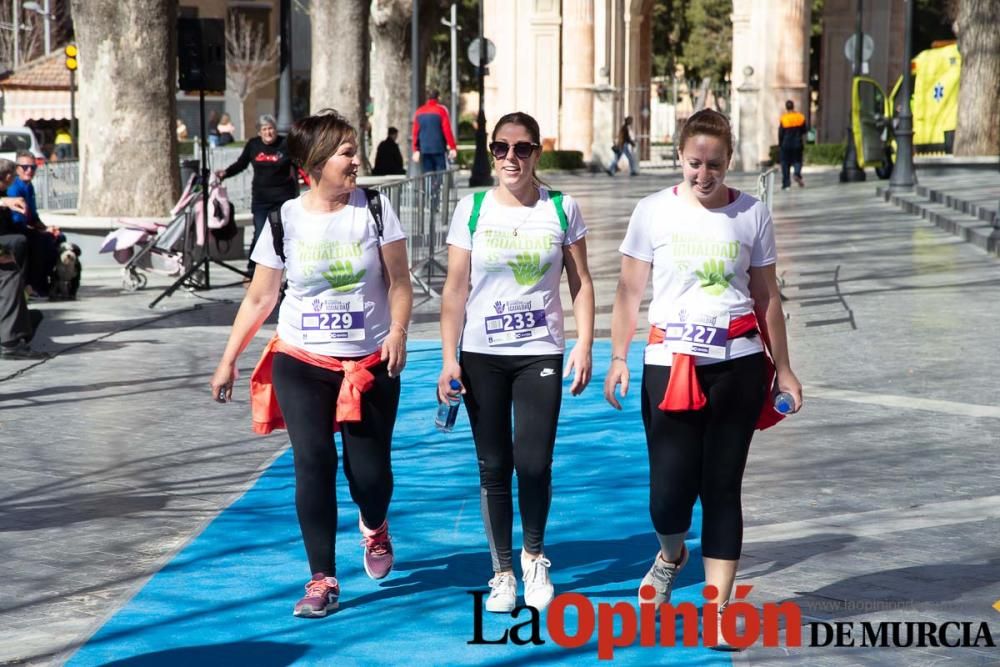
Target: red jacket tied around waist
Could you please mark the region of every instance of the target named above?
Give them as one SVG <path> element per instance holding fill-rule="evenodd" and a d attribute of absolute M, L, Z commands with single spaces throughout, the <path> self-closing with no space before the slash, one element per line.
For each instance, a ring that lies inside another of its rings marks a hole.
<path fill-rule="evenodd" d="M 697 376 L 694 356 L 686 354 L 673 353 L 668 383 L 663 399 L 657 407 L 666 412 L 676 411 L 699 410 L 706 406 L 707 401 Z M 731 320 L 728 332 L 728 339 L 738 338 L 752 331 L 761 331 L 755 314 L 751 312 Z M 785 417 L 775 410 L 770 400 L 766 399 L 755 428 L 762 430 L 768 428 Z M 764 341 L 766 362 L 765 375 L 765 386 L 769 389 L 773 384 L 775 376 L 775 369 L 766 341 Z M 663 344 L 665 337 L 664 330 L 654 326 L 649 331 L 648 344 Z"/>
<path fill-rule="evenodd" d="M 338 429 L 339 422 L 361 422 L 361 394 L 369 390 L 374 383 L 374 377 L 368 369 L 381 362 L 381 349 L 359 360 L 340 360 L 329 356 L 315 354 L 283 342 L 276 335 L 267 345 L 251 377 L 250 383 L 253 430 L 259 434 L 266 435 L 277 429 L 285 429 L 285 423 L 274 392 L 272 381 L 272 366 L 274 354 L 281 352 L 303 362 L 330 370 L 344 373 L 344 379 L 339 391 L 334 419 L 334 430 Z"/>

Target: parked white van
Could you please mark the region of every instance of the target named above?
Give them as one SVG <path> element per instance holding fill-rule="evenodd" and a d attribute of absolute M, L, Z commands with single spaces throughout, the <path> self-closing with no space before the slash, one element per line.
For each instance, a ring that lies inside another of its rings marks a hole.
<path fill-rule="evenodd" d="M 32 130 L 25 126 L 0 126 L 0 157 L 16 162 L 16 153 L 20 150 L 29 150 L 36 156 L 36 162 L 40 167 L 45 161 L 45 157 Z"/>

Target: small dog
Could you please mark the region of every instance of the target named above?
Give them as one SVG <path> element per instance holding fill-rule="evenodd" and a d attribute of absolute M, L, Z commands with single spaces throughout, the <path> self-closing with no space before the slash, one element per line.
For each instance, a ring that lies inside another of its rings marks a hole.
<path fill-rule="evenodd" d="M 78 245 L 67 242 L 62 242 L 59 247 L 58 260 L 54 269 L 51 281 L 50 299 L 61 300 L 75 300 L 80 285 L 81 275 L 81 264 L 79 258 L 82 251 Z"/>

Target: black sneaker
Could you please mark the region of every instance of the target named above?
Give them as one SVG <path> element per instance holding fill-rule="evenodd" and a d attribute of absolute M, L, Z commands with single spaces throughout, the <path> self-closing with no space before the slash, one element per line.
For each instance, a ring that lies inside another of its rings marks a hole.
<path fill-rule="evenodd" d="M 32 360 L 38 360 L 50 358 L 48 353 L 37 351 L 33 349 L 26 341 L 23 340 L 13 345 L 0 345 L 0 358 L 5 359 Z"/>

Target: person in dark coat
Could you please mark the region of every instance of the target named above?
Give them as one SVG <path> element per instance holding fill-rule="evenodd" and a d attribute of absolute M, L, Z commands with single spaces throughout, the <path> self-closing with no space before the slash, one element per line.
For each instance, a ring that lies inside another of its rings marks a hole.
<path fill-rule="evenodd" d="M 794 168 L 794 178 L 799 187 L 804 187 L 804 182 L 801 174 L 803 159 L 804 146 L 809 127 L 804 115 L 796 111 L 792 99 L 785 102 L 786 111 L 780 118 L 778 137 L 782 175 L 782 190 L 788 189 L 791 184 L 791 173 Z"/>
<path fill-rule="evenodd" d="M 298 196 L 298 185 L 297 174 L 287 149 L 285 137 L 278 134 L 274 117 L 269 114 L 260 115 L 257 125 L 258 136 L 250 139 L 238 159 L 224 170 L 218 170 L 215 174 L 220 181 L 238 174 L 251 165 L 253 172 L 251 206 L 254 228 L 250 251 L 251 255 L 271 211 L 278 209 L 287 201 Z M 256 265 L 251 259 L 248 263 L 248 272 L 252 275 Z"/>
<path fill-rule="evenodd" d="M 378 145 L 372 175 L 378 176 L 393 175 L 402 175 L 406 173 L 400 149 L 397 143 L 398 133 L 398 129 L 394 127 L 390 127 L 386 138 Z"/>
<path fill-rule="evenodd" d="M 23 197 L 8 197 L 6 191 L 14 181 L 16 165 L 11 160 L 0 159 L 0 359 L 44 359 L 46 354 L 33 350 L 29 344 L 41 315 L 40 311 L 34 311 L 36 318 L 28 310 L 25 295 L 25 279 L 28 251 L 28 244 L 24 228 L 14 223 L 12 213 L 16 212 L 22 215 L 27 214 L 27 205 Z"/>

